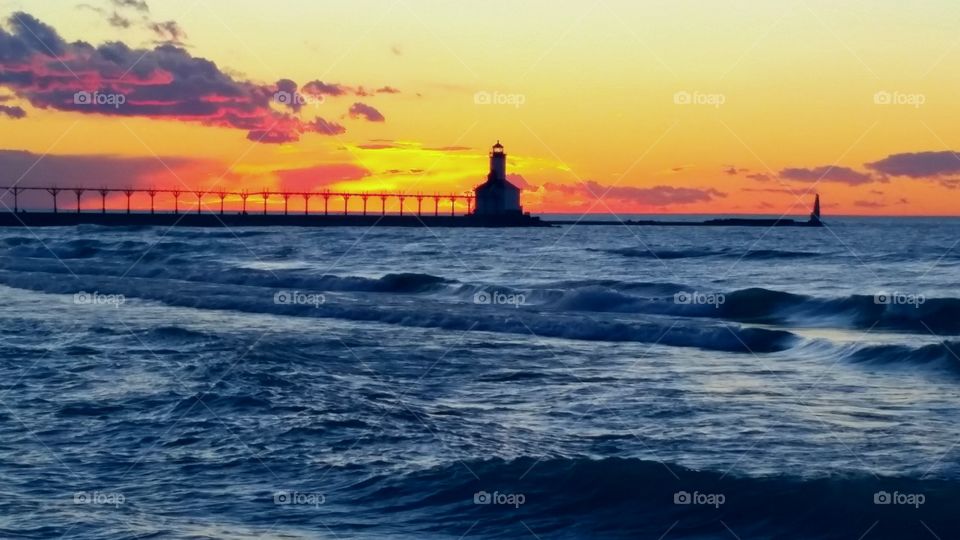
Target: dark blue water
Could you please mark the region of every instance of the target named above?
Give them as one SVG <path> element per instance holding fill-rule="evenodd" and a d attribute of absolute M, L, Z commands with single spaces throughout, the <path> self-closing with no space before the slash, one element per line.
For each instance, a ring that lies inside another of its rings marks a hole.
<path fill-rule="evenodd" d="M 940 219 L 835 219 L 824 229 L 559 227 L 545 230 L 279 229 L 196 230 L 77 228 L 0 231 L 0 294 L 0 538 L 949 538 L 957 535 L 960 468 L 960 221 Z"/>

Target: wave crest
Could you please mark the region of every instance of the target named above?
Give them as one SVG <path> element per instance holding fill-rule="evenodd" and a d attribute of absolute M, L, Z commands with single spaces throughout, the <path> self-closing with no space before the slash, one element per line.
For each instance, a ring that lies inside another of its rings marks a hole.
<path fill-rule="evenodd" d="M 936 532 L 958 530 L 960 517 L 952 508 L 960 492 L 960 486 L 949 481 L 878 477 L 868 474 L 811 479 L 786 476 L 764 477 L 741 477 L 713 471 L 697 471 L 670 464 L 631 458 L 557 458 L 537 459 L 526 457 L 510 461 L 499 459 L 461 462 L 399 476 L 380 475 L 349 487 L 350 493 L 374 512 L 387 512 L 411 526 L 431 524 L 452 529 L 475 526 L 474 533 L 481 537 L 501 536 L 505 528 L 524 524 L 539 535 L 564 538 L 592 537 L 613 538 L 660 538 L 670 529 L 672 538 L 730 538 L 731 531 L 744 538 L 858 538 L 882 520 L 870 536 L 880 538 L 916 538 L 920 519 Z M 916 506 L 874 503 L 883 494 L 922 494 L 924 503 Z"/>

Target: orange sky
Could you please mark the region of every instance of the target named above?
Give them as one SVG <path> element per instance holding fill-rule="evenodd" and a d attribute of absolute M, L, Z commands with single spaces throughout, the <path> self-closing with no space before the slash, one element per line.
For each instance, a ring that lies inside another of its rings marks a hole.
<path fill-rule="evenodd" d="M 267 8 L 261 2 L 149 0 L 139 9 L 108 0 L 27 2 L 1 1 L 5 34 L 41 41 L 36 56 L 0 64 L 0 160 L 11 182 L 39 186 L 55 175 L 58 185 L 123 185 L 197 188 L 449 192 L 467 191 L 485 177 L 488 147 L 498 138 L 506 145 L 513 180 L 524 185 L 523 205 L 532 212 L 806 214 L 815 191 L 823 194 L 826 214 L 957 215 L 960 172 L 957 80 L 960 75 L 960 3 L 940 0 L 908 5 L 887 0 L 864 2 L 790 1 L 633 2 L 613 0 L 576 2 L 310 1 L 288 0 Z M 114 91 L 130 98 L 125 104 L 76 107 L 41 83 L 53 73 L 62 90 Z M 292 81 L 305 104 L 297 111 L 274 99 L 283 79 Z M 79 40 L 95 45 L 123 42 L 130 50 L 119 57 L 74 44 Z M 169 56 L 191 59 L 190 72 L 164 63 Z M 20 11 L 50 27 L 53 37 L 24 20 Z M 156 53 L 172 41 L 183 53 Z M 206 77 L 202 91 L 191 82 L 198 73 Z M 218 111 L 190 116 L 206 104 Z"/>

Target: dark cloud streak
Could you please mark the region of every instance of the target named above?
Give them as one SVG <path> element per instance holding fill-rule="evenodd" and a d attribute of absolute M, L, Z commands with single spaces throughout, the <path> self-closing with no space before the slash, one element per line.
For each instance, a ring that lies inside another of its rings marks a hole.
<path fill-rule="evenodd" d="M 145 13 L 149 12 L 149 6 L 145 0 L 111 0 L 111 2 L 115 7 L 120 8 L 129 8 Z"/>
<path fill-rule="evenodd" d="M 930 178 L 951 175 L 960 173 L 960 154 L 952 151 L 926 151 L 924 152 L 892 154 L 885 158 L 865 165 L 868 169 L 873 170 L 885 175 L 894 176 L 903 176 L 911 178 Z"/>
<path fill-rule="evenodd" d="M 662 185 L 647 188 L 626 186 L 606 186 L 592 180 L 570 184 L 547 183 L 543 186 L 548 196 L 552 194 L 560 194 L 566 197 L 572 196 L 589 200 L 598 199 L 611 200 L 659 207 L 712 201 L 718 198 L 725 198 L 726 194 L 712 188 L 703 189 Z"/>
<path fill-rule="evenodd" d="M 13 119 L 21 119 L 26 117 L 26 113 L 24 109 L 18 106 L 14 106 L 0 105 L 0 114 L 1 114 Z"/>
<path fill-rule="evenodd" d="M 244 130 L 249 140 L 267 143 L 296 142 L 304 132 L 331 135 L 345 132 L 343 126 L 320 119 L 309 121 L 274 108 L 277 86 L 259 84 L 231 76 L 207 59 L 193 56 L 181 47 L 167 43 L 148 49 L 134 49 L 121 42 L 109 42 L 96 47 L 81 41 L 68 43 L 52 28 L 26 13 L 20 12 L 12 15 L 8 21 L 9 31 L 0 27 L 0 84 L 36 108 L 112 116 L 132 116 L 193 122 L 207 126 Z M 371 106 L 350 112 L 377 123 L 384 121 L 383 116 Z M 122 96 L 122 104 L 113 103 L 105 105 L 97 101 L 96 96 Z M 176 25 L 164 27 L 170 38 L 184 37 Z"/>
<path fill-rule="evenodd" d="M 171 20 L 162 22 L 149 22 L 147 26 L 157 37 L 159 43 L 168 43 L 178 45 L 182 45 L 187 37 L 185 33 L 176 21 Z"/>
<path fill-rule="evenodd" d="M 370 122 L 384 122 L 385 118 L 378 110 L 373 107 L 360 102 L 356 102 L 350 107 L 349 112 L 350 117 L 355 119 L 362 118 Z"/>
<path fill-rule="evenodd" d="M 870 183 L 878 180 L 867 173 L 856 171 L 847 167 L 837 166 L 822 166 L 814 168 L 786 168 L 780 171 L 781 178 L 788 180 L 804 182 L 830 182 L 841 183 L 851 185 L 858 185 Z"/>

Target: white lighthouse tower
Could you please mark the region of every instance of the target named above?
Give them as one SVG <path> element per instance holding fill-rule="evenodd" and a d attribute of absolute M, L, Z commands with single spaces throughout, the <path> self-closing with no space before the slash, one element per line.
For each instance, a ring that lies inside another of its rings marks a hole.
<path fill-rule="evenodd" d="M 490 171 L 486 181 L 475 188 L 476 204 L 475 214 L 488 216 L 497 215 L 519 215 L 523 213 L 520 203 L 520 189 L 508 181 L 506 177 L 506 155 L 503 145 L 498 141 L 490 151 Z"/>

